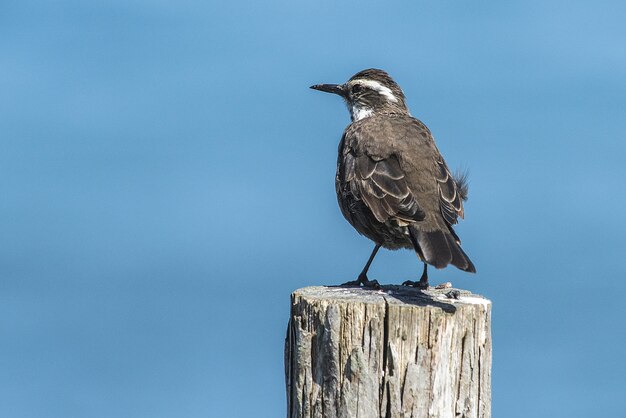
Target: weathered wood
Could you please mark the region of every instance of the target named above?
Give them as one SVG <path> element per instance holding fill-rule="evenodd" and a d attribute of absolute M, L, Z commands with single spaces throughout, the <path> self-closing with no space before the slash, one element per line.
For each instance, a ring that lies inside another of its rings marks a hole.
<path fill-rule="evenodd" d="M 491 301 L 464 291 L 438 290 L 420 291 L 402 286 L 384 286 L 381 291 L 334 287 L 310 287 L 297 290 L 292 295 L 291 315 L 288 327 L 285 349 L 288 418 L 410 418 L 430 417 L 435 418 L 489 418 L 491 414 L 491 334 L 490 327 Z"/>

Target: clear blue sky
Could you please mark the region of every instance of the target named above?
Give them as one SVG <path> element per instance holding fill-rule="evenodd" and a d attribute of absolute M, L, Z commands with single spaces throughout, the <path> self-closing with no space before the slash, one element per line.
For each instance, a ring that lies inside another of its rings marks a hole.
<path fill-rule="evenodd" d="M 495 417 L 616 417 L 624 414 L 626 322 L 626 196 L 626 3 L 622 1 L 457 1 L 353 2 L 322 1 L 234 2 L 117 0 L 113 1 L 0 1 L 0 417 L 281 417 L 285 411 L 282 350 L 291 290 L 308 285 L 333 284 L 355 278 L 372 247 L 342 219 L 335 200 L 334 181 L 337 142 L 350 117 L 340 99 L 309 90 L 311 83 L 342 82 L 362 68 L 385 68 L 404 88 L 411 111 L 431 128 L 450 166 L 469 168 L 471 184 L 465 220 L 457 229 L 479 272 L 472 276 L 456 270 L 432 271 L 431 282 L 448 281 L 493 299 L 493 409 Z M 412 253 L 382 251 L 370 274 L 386 284 L 418 278 L 422 268 Z"/>

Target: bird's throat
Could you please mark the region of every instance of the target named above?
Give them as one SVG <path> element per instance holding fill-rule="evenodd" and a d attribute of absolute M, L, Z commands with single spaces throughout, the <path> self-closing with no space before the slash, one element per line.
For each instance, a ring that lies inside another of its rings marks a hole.
<path fill-rule="evenodd" d="M 352 121 L 355 122 L 368 117 L 372 115 L 374 110 L 370 107 L 366 107 L 361 105 L 362 104 L 355 103 L 350 106 L 350 110 Z"/>

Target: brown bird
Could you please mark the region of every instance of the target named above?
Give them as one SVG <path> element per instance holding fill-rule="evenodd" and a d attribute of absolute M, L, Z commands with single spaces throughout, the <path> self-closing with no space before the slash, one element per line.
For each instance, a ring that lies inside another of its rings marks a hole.
<path fill-rule="evenodd" d="M 378 288 L 378 282 L 367 278 L 368 269 L 381 246 L 393 250 L 402 248 L 413 249 L 424 263 L 423 273 L 419 281 L 405 281 L 404 285 L 428 288 L 428 264 L 441 269 L 451 264 L 464 271 L 475 273 L 475 267 L 460 246 L 460 240 L 453 227 L 464 214 L 463 203 L 467 198 L 467 184 L 465 176 L 453 176 L 435 144 L 432 134 L 422 122 L 411 116 L 405 102 L 405 97 L 399 85 L 384 71 L 377 69 L 367 69 L 356 74 L 344 84 L 323 84 L 311 86 L 312 89 L 337 94 L 344 98 L 351 114 L 352 122 L 346 129 L 340 142 L 336 178 L 336 190 L 340 208 L 345 218 L 361 234 L 374 241 L 375 247 L 357 280 L 344 284 Z"/>

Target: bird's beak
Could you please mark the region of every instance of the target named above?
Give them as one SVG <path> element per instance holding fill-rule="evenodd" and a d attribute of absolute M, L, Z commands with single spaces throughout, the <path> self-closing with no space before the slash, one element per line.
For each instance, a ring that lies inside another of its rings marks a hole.
<path fill-rule="evenodd" d="M 317 84 L 319 85 L 314 85 L 309 88 L 325 92 L 332 93 L 342 96 L 346 95 L 344 90 L 343 85 L 331 84 Z"/>

